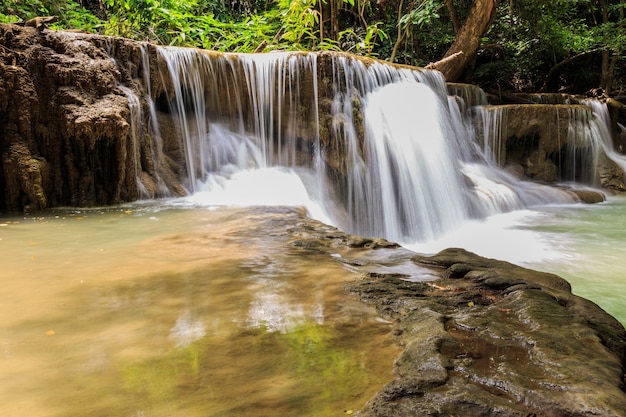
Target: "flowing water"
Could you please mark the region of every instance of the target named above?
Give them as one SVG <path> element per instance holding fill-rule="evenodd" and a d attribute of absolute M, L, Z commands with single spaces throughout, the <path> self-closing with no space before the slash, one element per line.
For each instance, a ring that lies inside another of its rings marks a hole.
<path fill-rule="evenodd" d="M 2 302 L 0 308 L 0 416 L 43 416 L 332 416 L 359 409 L 391 377 L 392 363 L 399 350 L 389 338 L 390 324 L 378 318 L 374 310 L 343 290 L 343 283 L 357 277 L 333 257 L 289 247 L 287 230 L 303 217 L 295 208 L 196 208 L 187 201 L 182 209 L 174 206 L 146 205 L 80 211 L 62 210 L 29 217 L 3 217 L 0 221 L 0 252 L 2 256 Z"/>
<path fill-rule="evenodd" d="M 515 211 L 492 216 L 486 219 L 468 222 L 458 229 L 433 241 L 406 245 L 412 250 L 423 253 L 435 253 L 447 247 L 461 247 L 484 256 L 509 261 L 533 269 L 554 273 L 568 280 L 574 293 L 591 300 L 626 325 L 626 304 L 623 299 L 626 289 L 626 236 L 623 232 L 626 227 L 626 197 L 608 197 L 607 202 L 591 205 L 582 204 L 537 206 L 530 210 Z"/>
<path fill-rule="evenodd" d="M 330 256 L 289 246 L 289 229 L 303 219 L 301 210 L 290 207 L 215 207 L 201 192 L 192 198 L 90 210 L 59 210 L 26 217 L 0 217 L 0 245 L 3 291 L 0 306 L 0 416 L 78 416 L 109 415 L 132 416 L 340 416 L 358 409 L 390 379 L 393 360 L 399 351 L 388 336 L 392 326 L 343 288 L 343 283 L 363 272 L 345 269 L 340 253 Z M 626 290 L 624 237 L 626 198 L 620 197 L 595 205 L 546 206 L 503 214 L 466 224 L 453 234 L 413 249 L 428 253 L 449 246 L 462 246 L 479 253 L 559 274 L 571 281 L 575 293 L 591 299 L 626 324 L 626 310 L 621 296 Z"/>
<path fill-rule="evenodd" d="M 348 232 L 390 239 L 423 254 L 454 246 L 563 275 L 573 283 L 575 293 L 589 297 L 626 323 L 626 313 L 616 294 L 623 293 L 624 198 L 592 206 L 575 205 L 570 195 L 551 187 L 520 181 L 498 167 L 501 144 L 493 133 L 482 139 L 475 137 L 469 113 L 447 94 L 442 76 L 434 71 L 413 71 L 334 55 L 331 67 L 332 97 L 319 98 L 318 56 L 314 54 L 218 55 L 177 48 L 161 48 L 172 82 L 169 111 L 182 137 L 189 199 L 145 202 L 120 208 L 49 212 L 27 217 L 0 218 L 3 300 L 0 306 L 0 416 L 118 415 L 123 416 L 320 416 L 343 415 L 358 408 L 391 377 L 391 365 L 398 350 L 389 339 L 390 324 L 379 319 L 374 311 L 343 290 L 342 283 L 357 276 L 335 256 L 316 254 L 289 246 L 289 228 L 303 217 L 298 207 L 304 207 L 308 215 Z M 610 148 L 599 115 L 605 110 L 592 107 L 571 114 L 572 134 L 562 139 L 573 147 L 588 150 L 594 161 L 600 148 L 621 163 L 621 157 Z M 151 131 L 153 160 L 163 157 L 154 102 L 142 110 L 137 90 L 122 88 L 129 100 L 133 138 L 144 141 L 145 131 Z M 334 150 L 340 155 L 340 169 L 327 164 Z M 498 114 L 485 125 L 497 129 L 504 119 Z M 591 170 L 587 180 L 594 186 L 596 167 L 574 167 Z M 156 185 L 165 187 L 155 172 Z"/>
<path fill-rule="evenodd" d="M 557 255 L 550 259 L 524 263 L 525 266 L 558 274 L 570 282 L 574 293 L 595 302 L 626 326 L 626 304 L 623 297 L 626 292 L 626 243 L 624 233 L 626 229 L 626 197 L 609 198 L 607 202 L 595 206 L 546 207 L 539 210 L 536 214 L 520 225 L 521 228 L 538 233 L 548 250 Z"/>
<path fill-rule="evenodd" d="M 348 232 L 369 236 L 379 236 L 405 244 L 430 241 L 458 228 L 469 221 L 544 204 L 567 204 L 575 202 L 572 196 L 555 188 L 519 180 L 500 168 L 503 145 L 499 127 L 506 124 L 506 115 L 498 111 L 483 112 L 483 137 L 477 138 L 470 113 L 480 113 L 484 106 L 474 106 L 470 112 L 457 99 L 449 97 L 441 73 L 398 68 L 376 62 L 366 63 L 343 55 L 330 55 L 331 64 L 320 65 L 318 55 L 281 53 L 260 55 L 208 54 L 180 48 L 163 48 L 158 51 L 167 63 L 174 91 L 169 99 L 184 144 L 189 180 L 187 186 L 191 192 L 213 192 L 227 186 L 235 177 L 270 168 L 282 168 L 298 174 L 310 198 L 317 203 L 319 210 L 313 216 L 329 222 Z M 589 106 L 570 106 L 566 123 L 569 127 L 561 140 L 569 153 L 562 158 L 562 181 L 582 181 L 582 185 L 597 185 L 596 169 L 600 152 L 606 147 L 608 131 L 600 132 L 598 118 Z M 330 78 L 332 91 L 320 97 L 320 80 L 327 84 Z M 340 160 L 333 166 L 328 166 L 328 158 Z M 560 134 L 558 122 L 555 134 Z"/>

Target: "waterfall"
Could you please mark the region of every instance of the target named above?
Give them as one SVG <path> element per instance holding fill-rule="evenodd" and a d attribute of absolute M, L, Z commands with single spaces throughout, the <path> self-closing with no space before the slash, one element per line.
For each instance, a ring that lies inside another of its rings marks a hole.
<path fill-rule="evenodd" d="M 132 149 L 137 189 L 142 199 L 146 199 L 158 197 L 169 197 L 173 194 L 162 176 L 161 168 L 168 165 L 163 148 L 163 142 L 158 122 L 158 116 L 155 102 L 152 96 L 149 55 L 146 44 L 140 44 L 139 49 L 142 72 L 125 85 L 120 83 L 116 86 L 126 97 L 128 101 L 130 131 L 129 135 L 133 145 Z M 113 56 L 113 43 L 106 43 L 107 50 L 111 60 L 119 65 Z"/>
<path fill-rule="evenodd" d="M 317 213 L 312 215 L 352 233 L 383 237 L 402 243 L 434 240 L 471 220 L 542 204 L 575 202 L 571 194 L 543 185 L 522 181 L 501 168 L 505 160 L 502 127 L 507 122 L 504 113 L 484 113 L 483 136 L 474 132 L 470 106 L 484 99 L 472 92 L 468 105 L 460 97 L 449 97 L 443 77 L 438 72 L 397 67 L 342 54 L 304 53 L 227 54 L 168 47 L 157 49 L 167 64 L 172 83 L 169 100 L 181 132 L 189 178 L 186 187 L 193 193 L 210 195 L 210 204 L 246 204 L 241 200 L 227 197 L 230 191 L 241 197 L 256 196 L 251 204 L 303 204 L 302 200 L 315 203 Z M 577 113 L 571 115 L 573 129 L 562 140 L 577 152 L 596 139 L 586 126 L 590 123 Z M 284 199 L 284 193 L 299 197 Z"/>
<path fill-rule="evenodd" d="M 590 99 L 582 101 L 582 104 L 590 107 L 594 116 L 589 128 L 591 129 L 590 136 L 594 138 L 600 145 L 609 159 L 616 163 L 622 170 L 626 171 L 626 157 L 615 149 L 612 139 L 611 132 L 611 120 L 607 104 L 597 100 Z"/>
<path fill-rule="evenodd" d="M 130 115 L 130 136 L 133 146 L 133 154 L 132 159 L 134 162 L 135 176 L 137 187 L 142 198 L 149 198 L 150 196 L 146 188 L 140 179 L 141 166 L 140 165 L 140 157 L 141 152 L 140 145 L 140 137 L 142 136 L 143 128 L 143 117 L 141 109 L 141 102 L 139 97 L 135 94 L 133 90 L 120 84 L 118 87 L 127 97 Z"/>
<path fill-rule="evenodd" d="M 464 191 L 456 160 L 458 156 L 453 141 L 449 140 L 452 132 L 447 119 L 446 103 L 426 84 L 406 80 L 387 85 L 368 94 L 365 98 L 364 120 L 365 124 L 365 153 L 368 157 L 367 167 L 350 181 L 365 185 L 354 194 L 355 208 L 350 217 L 354 223 L 351 227 L 359 233 L 367 233 L 385 237 L 398 241 L 409 241 L 417 230 L 423 239 L 432 239 L 451 228 L 459 225 L 468 215 L 464 198 Z"/>

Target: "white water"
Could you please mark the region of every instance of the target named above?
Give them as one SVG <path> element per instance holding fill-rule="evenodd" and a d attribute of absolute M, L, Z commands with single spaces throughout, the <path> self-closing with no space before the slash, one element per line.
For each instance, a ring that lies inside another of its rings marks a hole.
<path fill-rule="evenodd" d="M 400 69 L 379 63 L 368 65 L 347 56 L 332 56 L 333 101 L 331 106 L 330 145 L 321 145 L 317 54 L 214 55 L 178 48 L 161 49 L 173 78 L 175 106 L 185 146 L 189 179 L 187 186 L 195 195 L 195 203 L 234 205 L 299 205 L 307 207 L 311 215 L 346 231 L 371 236 L 379 236 L 408 245 L 440 241 L 450 233 L 496 215 L 546 204 L 572 204 L 572 197 L 551 187 L 520 181 L 499 168 L 494 145 L 481 147 L 475 138 L 470 120 L 456 100 L 447 98 L 443 77 L 437 72 Z M 589 130 L 589 120 L 572 115 L 572 141 L 577 145 L 590 148 L 596 154 L 601 142 Z M 330 181 L 324 157 L 328 147 L 341 147 L 345 177 Z M 358 141 L 359 129 L 364 129 L 364 142 Z M 573 134 L 582 126 L 585 134 Z M 222 94 L 225 88 L 231 88 L 227 95 Z"/>
<path fill-rule="evenodd" d="M 626 156 L 620 153 L 615 149 L 611 138 L 610 129 L 611 123 L 608 108 L 606 104 L 595 100 L 588 100 L 583 103 L 591 108 L 594 116 L 590 124 L 591 131 L 590 136 L 597 140 L 608 157 L 626 171 Z M 617 124 L 622 128 L 622 125 Z"/>
<path fill-rule="evenodd" d="M 410 80 L 388 85 L 372 92 L 366 98 L 364 115 L 365 129 L 365 153 L 370 156 L 368 166 L 354 181 L 365 185 L 354 198 L 362 205 L 351 217 L 354 222 L 351 226 L 359 233 L 385 237 L 395 241 L 406 241 L 414 238 L 417 230 L 422 239 L 432 239 L 449 229 L 457 227 L 468 217 L 467 205 L 464 200 L 464 189 L 458 168 L 457 153 L 447 135 L 450 130 L 444 104 L 430 87 Z"/>

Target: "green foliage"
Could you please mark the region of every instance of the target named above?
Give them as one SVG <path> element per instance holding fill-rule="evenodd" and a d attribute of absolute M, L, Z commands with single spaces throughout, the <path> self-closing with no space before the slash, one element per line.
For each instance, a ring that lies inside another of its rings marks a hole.
<path fill-rule="evenodd" d="M 609 17 L 610 21 L 603 23 L 600 10 L 595 7 L 598 3 L 588 0 L 560 0 L 553 2 L 539 2 L 532 0 L 519 0 L 512 9 L 509 4 L 502 4 L 498 15 L 484 41 L 485 46 L 478 57 L 475 81 L 489 88 L 501 88 L 518 91 L 535 91 L 542 87 L 545 77 L 554 66 L 576 56 L 582 57 L 602 49 L 608 50 L 613 54 L 620 55 L 625 41 L 623 25 L 619 20 L 619 9 L 614 5 L 610 8 Z M 560 88 L 568 88 L 578 91 L 588 88 L 599 80 L 599 56 L 595 57 L 596 66 L 581 67 L 582 61 L 574 62 L 569 75 L 561 73 Z"/>
<path fill-rule="evenodd" d="M 383 22 L 377 22 L 369 25 L 364 29 L 359 28 L 355 29 L 349 28 L 343 31 L 338 34 L 338 42 L 341 49 L 345 51 L 367 56 L 374 56 L 378 55 L 374 51 L 379 41 L 384 41 L 389 38 L 388 34 L 380 27 L 383 26 Z"/>
<path fill-rule="evenodd" d="M 312 43 L 317 37 L 316 29 L 319 19 L 319 13 L 315 8 L 318 0 L 298 0 L 294 1 L 286 0 L 281 0 L 279 6 L 281 13 L 283 25 L 283 32 L 282 37 L 285 41 L 299 45 L 303 43 Z"/>
<path fill-rule="evenodd" d="M 400 18 L 399 23 L 403 28 L 405 28 L 410 25 L 417 26 L 419 29 L 423 28 L 434 20 L 440 17 L 438 11 L 442 6 L 438 0 L 429 0 L 417 2 L 416 6 Z"/>
<path fill-rule="evenodd" d="M 372 1 L 368 0 L 333 0 L 332 7 L 328 0 L 88 0 L 0 0 L 0 22 L 19 22 L 38 16 L 56 15 L 59 19 L 51 29 L 73 29 L 155 42 L 166 45 L 189 46 L 222 51 L 251 52 L 261 45 L 267 50 L 342 50 L 388 60 L 394 54 L 394 61 L 415 65 L 423 65 L 441 58 L 456 38 L 446 4 L 441 0 Z M 496 17 L 485 39 L 477 60 L 474 80 L 483 86 L 521 91 L 537 90 L 552 67 L 575 56 L 589 54 L 593 51 L 607 51 L 613 62 L 624 62 L 624 46 L 626 42 L 626 25 L 623 2 L 615 0 L 557 0 L 550 2 L 534 0 L 517 0 L 513 2 L 500 2 Z M 454 9 L 462 22 L 474 1 L 454 0 Z M 600 60 L 597 54 L 595 64 L 588 64 L 587 72 L 599 72 Z M 617 75 L 623 66 L 617 65 Z"/>
<path fill-rule="evenodd" d="M 89 32 L 96 32 L 102 23 L 99 18 L 83 7 L 77 2 L 73 0 L 32 0 L 27 2 L 19 0 L 2 0 L 0 3 L 0 22 L 13 23 L 21 21 L 25 21 L 33 17 L 54 15 L 58 17 L 59 21 L 52 26 L 53 29 L 77 29 Z"/>

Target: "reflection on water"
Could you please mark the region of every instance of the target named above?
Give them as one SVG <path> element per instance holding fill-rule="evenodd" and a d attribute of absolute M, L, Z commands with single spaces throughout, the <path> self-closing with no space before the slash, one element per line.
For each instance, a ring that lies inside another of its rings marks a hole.
<path fill-rule="evenodd" d="M 0 218 L 0 242 L 2 297 L 0 307 L 0 416 L 21 416 L 332 416 L 359 409 L 391 376 L 392 364 L 398 350 L 389 339 L 390 325 L 378 320 L 374 311 L 343 290 L 342 284 L 356 277 L 331 256 L 297 250 L 287 245 L 289 223 L 299 216 L 296 209 L 163 209 L 142 206 L 119 209 L 50 212 L 41 217 Z"/>

